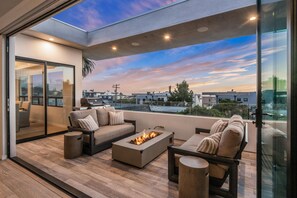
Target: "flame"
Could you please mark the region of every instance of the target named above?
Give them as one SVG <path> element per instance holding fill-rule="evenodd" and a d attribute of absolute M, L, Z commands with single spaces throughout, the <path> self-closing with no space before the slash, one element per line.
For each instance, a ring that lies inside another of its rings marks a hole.
<path fill-rule="evenodd" d="M 153 131 L 152 131 L 148 133 L 143 132 L 143 134 L 141 136 L 137 137 L 134 139 L 130 141 L 130 143 L 138 145 L 140 145 L 149 140 L 159 135 L 160 135 L 160 133 Z"/>

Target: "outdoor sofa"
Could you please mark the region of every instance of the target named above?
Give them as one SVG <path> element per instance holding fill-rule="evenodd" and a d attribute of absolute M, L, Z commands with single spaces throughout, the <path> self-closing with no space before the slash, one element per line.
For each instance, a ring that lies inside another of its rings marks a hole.
<path fill-rule="evenodd" d="M 96 153 L 111 147 L 113 142 L 117 141 L 124 138 L 135 134 L 136 126 L 136 122 L 131 120 L 124 120 L 124 124 L 113 125 L 109 125 L 109 111 L 115 111 L 113 107 L 106 107 L 108 108 L 103 107 L 103 108 L 74 111 L 70 112 L 69 118 L 70 124 L 68 128 L 68 132 L 75 131 L 79 131 L 83 132 L 84 139 L 83 142 L 83 152 L 89 155 L 92 155 Z M 82 119 L 87 117 L 89 115 L 93 117 L 94 121 L 99 125 L 99 129 L 90 131 L 85 129 L 81 128 L 78 122 L 78 119 Z"/>

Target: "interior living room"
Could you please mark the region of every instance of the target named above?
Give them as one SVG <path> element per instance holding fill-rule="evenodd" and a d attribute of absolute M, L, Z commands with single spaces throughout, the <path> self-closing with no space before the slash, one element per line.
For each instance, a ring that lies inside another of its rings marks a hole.
<path fill-rule="evenodd" d="M 18 0 L 9 2 L 0 1 L 1 66 L 1 99 L 0 166 L 4 173 L 0 177 L 0 196 L 33 197 L 234 197 L 296 197 L 296 173 L 294 169 L 296 145 L 292 144 L 296 138 L 294 121 L 296 109 L 294 98 L 296 90 L 295 78 L 296 74 L 296 10 L 297 0 L 279 1 L 264 1 L 246 0 L 234 2 L 227 1 L 177 0 L 164 1 L 152 0 L 145 2 L 130 0 L 125 2 L 85 0 L 39 1 Z"/>

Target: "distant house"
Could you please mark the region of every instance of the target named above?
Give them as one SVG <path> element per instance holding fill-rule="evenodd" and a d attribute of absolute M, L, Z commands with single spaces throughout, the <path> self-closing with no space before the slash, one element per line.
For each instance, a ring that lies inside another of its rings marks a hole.
<path fill-rule="evenodd" d="M 160 93 L 162 92 L 157 93 L 153 92 L 149 92 L 145 93 L 134 93 L 131 95 L 135 96 L 136 100 L 136 104 L 142 104 L 147 103 L 153 101 L 167 102 L 168 100 L 169 95 L 170 97 L 170 93 L 168 92 L 164 92 Z"/>
<path fill-rule="evenodd" d="M 220 103 L 223 100 L 227 100 L 234 101 L 250 106 L 255 106 L 256 104 L 256 92 L 238 92 L 231 90 L 232 91 L 224 92 L 203 92 L 202 95 L 203 98 L 211 95 L 216 97 L 216 103 Z"/>

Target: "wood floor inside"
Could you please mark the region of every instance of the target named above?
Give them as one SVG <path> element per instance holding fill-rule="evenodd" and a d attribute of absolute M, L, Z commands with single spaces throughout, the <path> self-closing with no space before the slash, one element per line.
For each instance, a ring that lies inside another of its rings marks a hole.
<path fill-rule="evenodd" d="M 17 145 L 17 156 L 55 177 L 85 193 L 93 197 L 119 197 L 123 198 L 128 197 L 171 197 L 173 198 L 178 197 L 178 185 L 167 180 L 167 152 L 165 152 L 142 169 L 134 167 L 112 160 L 111 155 L 111 148 L 91 156 L 84 155 L 78 158 L 70 160 L 63 157 L 64 154 L 63 135 L 59 135 L 39 140 L 23 143 Z M 239 197 L 256 197 L 256 157 L 254 153 L 244 153 L 239 169 Z M 182 143 L 179 141 L 174 141 L 178 144 Z"/>

